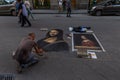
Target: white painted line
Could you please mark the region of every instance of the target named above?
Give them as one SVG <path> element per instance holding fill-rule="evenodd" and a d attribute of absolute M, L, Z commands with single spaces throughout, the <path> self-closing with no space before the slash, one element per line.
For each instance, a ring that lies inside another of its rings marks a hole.
<path fill-rule="evenodd" d="M 93 34 L 94 36 L 102 49 L 103 52 L 106 52 L 106 50 L 105 50 L 100 42 L 94 33 Z"/>

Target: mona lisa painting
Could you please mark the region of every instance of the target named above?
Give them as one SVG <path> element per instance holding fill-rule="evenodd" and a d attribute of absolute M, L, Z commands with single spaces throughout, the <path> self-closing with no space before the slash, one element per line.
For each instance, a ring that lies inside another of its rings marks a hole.
<path fill-rule="evenodd" d="M 72 51 L 76 51 L 78 49 L 85 49 L 93 51 L 105 51 L 103 47 L 98 39 L 94 33 L 72 33 Z"/>

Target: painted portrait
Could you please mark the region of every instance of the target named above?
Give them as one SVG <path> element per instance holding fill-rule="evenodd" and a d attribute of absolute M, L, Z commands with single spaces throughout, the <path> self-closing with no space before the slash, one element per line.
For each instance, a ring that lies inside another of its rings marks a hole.
<path fill-rule="evenodd" d="M 73 33 L 72 36 L 73 37 L 72 40 L 72 46 L 73 50 L 80 49 L 86 49 L 96 51 L 103 51 L 104 50 L 103 47 L 98 39 L 94 33 Z"/>
<path fill-rule="evenodd" d="M 37 41 L 38 46 L 46 51 L 68 51 L 69 49 L 68 43 L 63 39 L 63 34 L 64 36 L 63 30 L 59 29 L 51 29 L 51 30 L 47 32 L 46 36 L 44 38 Z"/>

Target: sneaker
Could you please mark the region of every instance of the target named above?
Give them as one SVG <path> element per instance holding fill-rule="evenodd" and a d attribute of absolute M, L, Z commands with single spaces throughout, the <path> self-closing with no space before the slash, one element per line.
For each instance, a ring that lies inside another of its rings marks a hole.
<path fill-rule="evenodd" d="M 17 71 L 18 73 L 22 73 L 22 68 L 19 64 L 19 66 L 17 66 Z"/>
<path fill-rule="evenodd" d="M 27 68 L 29 66 L 26 64 L 21 64 L 20 66 L 23 68 Z"/>

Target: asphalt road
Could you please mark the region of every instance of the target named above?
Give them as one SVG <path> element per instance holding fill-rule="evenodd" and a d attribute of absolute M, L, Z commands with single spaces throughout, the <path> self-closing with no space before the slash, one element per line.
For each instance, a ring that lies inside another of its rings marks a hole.
<path fill-rule="evenodd" d="M 21 25 L 17 23 L 18 19 L 17 17 L 7 16 L 0 16 L 0 67 L 0 74 L 9 73 L 15 74 L 16 80 L 119 80 L 120 78 L 119 74 L 120 72 L 120 42 L 119 44 L 120 38 L 120 17 L 118 16 L 100 16 L 102 17 L 89 16 L 86 14 L 73 14 L 71 18 L 67 18 L 65 14 L 34 14 L 35 20 L 30 19 L 31 23 L 32 23 L 32 27 L 28 28 L 23 28 L 19 26 Z M 42 27 L 48 28 L 48 30 L 55 28 L 63 29 L 64 30 L 64 34 L 68 34 L 69 33 L 68 29 L 70 26 L 77 27 L 75 26 L 80 26 L 82 25 L 87 26 L 91 26 L 92 29 L 102 44 L 106 51 L 107 52 L 103 52 L 97 53 L 96 52 L 98 59 L 85 59 L 77 58 L 76 53 L 71 51 L 71 40 L 69 39 L 64 35 L 64 39 L 68 42 L 70 47 L 70 51 L 66 52 L 51 52 L 45 53 L 48 55 L 48 59 L 43 59 L 41 56 L 40 61 L 40 62 L 34 66 L 27 69 L 21 74 L 16 73 L 16 66 L 15 61 L 14 61 L 11 56 L 13 50 L 14 51 L 17 47 L 21 39 L 25 36 L 30 32 L 35 32 L 36 34 L 36 41 L 41 38 L 45 36 L 46 32 L 47 31 L 40 31 L 40 28 L 44 28 Z"/>

